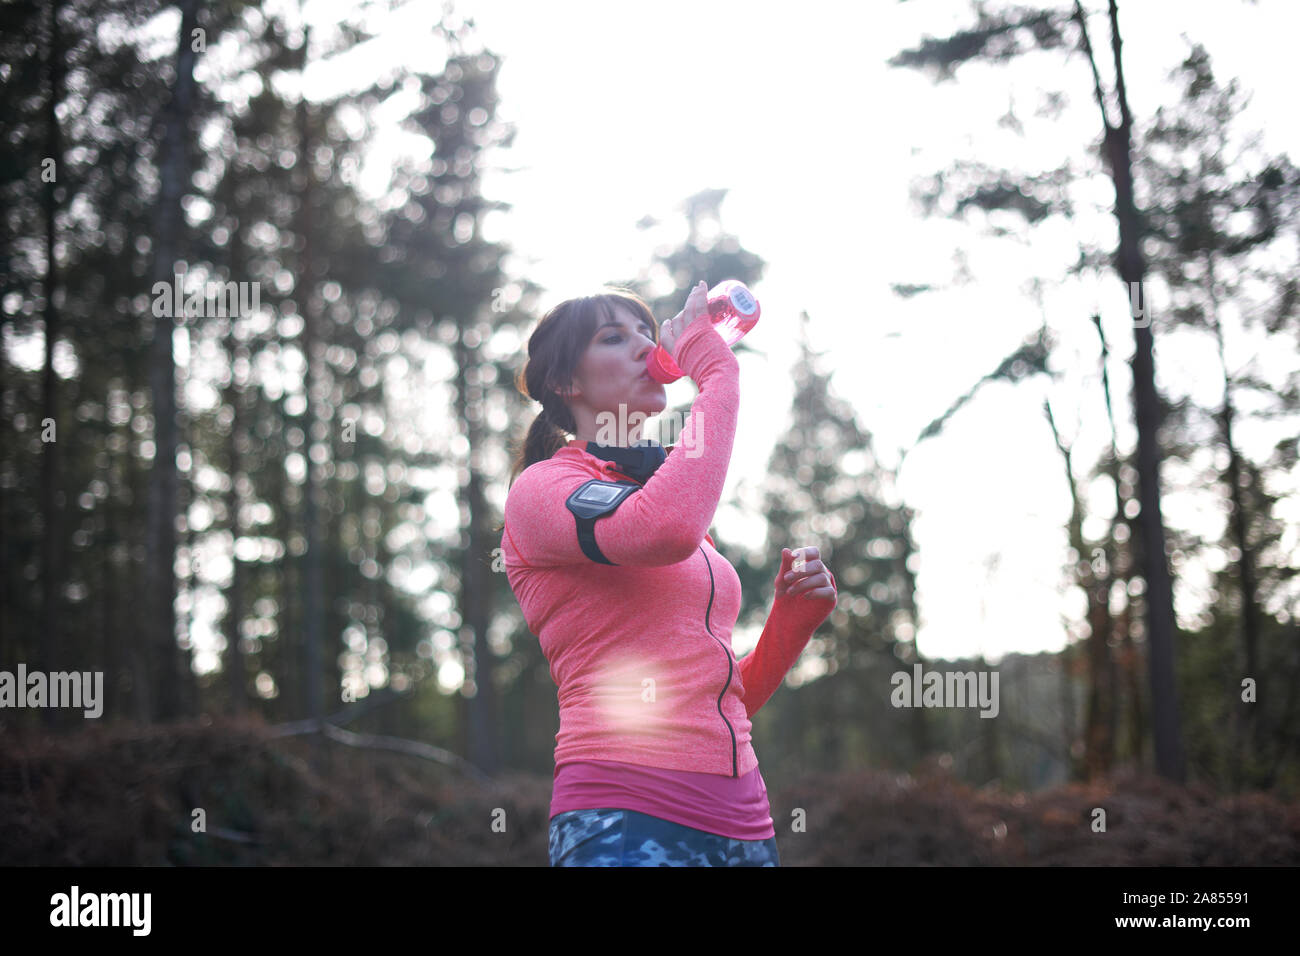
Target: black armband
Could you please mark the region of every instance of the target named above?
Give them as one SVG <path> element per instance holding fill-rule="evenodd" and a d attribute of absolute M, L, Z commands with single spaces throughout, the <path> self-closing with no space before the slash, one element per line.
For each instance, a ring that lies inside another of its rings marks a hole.
<path fill-rule="evenodd" d="M 585 555 L 595 562 L 613 565 L 600 551 L 594 536 L 594 525 L 596 520 L 615 511 L 621 503 L 642 486 L 631 482 L 618 482 L 592 478 L 575 490 L 566 501 L 566 507 L 575 515 L 579 545 Z"/>

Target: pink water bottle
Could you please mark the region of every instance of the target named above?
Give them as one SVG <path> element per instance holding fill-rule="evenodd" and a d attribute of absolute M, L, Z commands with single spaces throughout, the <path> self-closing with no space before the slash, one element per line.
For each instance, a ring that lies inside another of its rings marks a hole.
<path fill-rule="evenodd" d="M 754 327 L 760 316 L 760 307 L 757 300 L 742 282 L 735 280 L 724 280 L 707 293 L 707 307 L 714 331 L 718 333 L 730 348 Z M 646 364 L 648 373 L 652 379 L 662 384 L 671 383 L 686 374 L 676 364 L 671 356 L 660 344 L 647 357 Z"/>

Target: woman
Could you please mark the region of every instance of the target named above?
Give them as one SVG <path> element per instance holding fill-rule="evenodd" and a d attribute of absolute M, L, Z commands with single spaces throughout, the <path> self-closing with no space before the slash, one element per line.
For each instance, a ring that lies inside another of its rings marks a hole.
<path fill-rule="evenodd" d="M 766 790 L 751 742 L 751 717 L 775 691 L 814 631 L 836 605 L 836 583 L 813 547 L 802 549 L 807 564 L 793 570 L 795 551 L 783 548 L 775 600 L 757 648 L 737 661 L 729 639 L 741 605 L 740 582 L 732 565 L 716 551 L 708 530 L 721 495 L 731 454 L 739 400 L 738 361 L 708 320 L 705 282 L 691 290 L 682 312 L 664 325 L 661 344 L 700 389 L 676 447 L 638 441 L 641 420 L 666 408 L 665 388 L 645 374 L 645 358 L 660 340 L 656 321 L 644 301 L 623 289 L 566 301 L 549 311 L 528 340 L 529 358 L 516 384 L 543 406 L 518 453 L 504 511 L 502 550 L 507 577 L 531 631 L 537 635 L 558 689 L 560 711 L 549 839 L 550 865 L 780 866 Z"/>

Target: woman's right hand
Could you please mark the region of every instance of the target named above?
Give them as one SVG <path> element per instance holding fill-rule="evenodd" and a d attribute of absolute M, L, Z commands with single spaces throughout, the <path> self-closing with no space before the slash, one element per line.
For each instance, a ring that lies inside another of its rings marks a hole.
<path fill-rule="evenodd" d="M 676 344 L 693 324 L 697 320 L 702 316 L 708 322 L 707 287 L 705 281 L 701 280 L 690 292 L 682 311 L 675 316 L 661 327 L 659 344 L 674 358 Z"/>

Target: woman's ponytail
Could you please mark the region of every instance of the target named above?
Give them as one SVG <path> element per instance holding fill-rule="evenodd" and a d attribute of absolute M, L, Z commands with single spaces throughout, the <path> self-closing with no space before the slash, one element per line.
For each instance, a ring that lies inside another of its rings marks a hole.
<path fill-rule="evenodd" d="M 525 468 L 534 463 L 548 459 L 568 442 L 567 435 L 577 430 L 572 414 L 557 396 L 551 395 L 543 403 L 543 407 L 531 424 L 523 441 L 522 452 L 515 457 L 510 480 L 511 485 Z"/>

